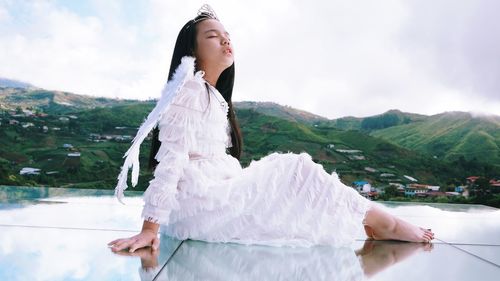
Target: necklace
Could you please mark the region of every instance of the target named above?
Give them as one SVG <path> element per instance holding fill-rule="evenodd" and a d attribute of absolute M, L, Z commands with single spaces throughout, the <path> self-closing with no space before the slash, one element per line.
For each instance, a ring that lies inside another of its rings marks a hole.
<path fill-rule="evenodd" d="M 228 106 L 227 102 L 223 99 L 222 101 L 218 98 L 216 93 L 211 89 L 213 87 L 207 82 L 206 81 L 206 86 L 209 91 L 210 92 L 214 95 L 217 100 L 222 108 L 227 112 L 228 108 Z"/>

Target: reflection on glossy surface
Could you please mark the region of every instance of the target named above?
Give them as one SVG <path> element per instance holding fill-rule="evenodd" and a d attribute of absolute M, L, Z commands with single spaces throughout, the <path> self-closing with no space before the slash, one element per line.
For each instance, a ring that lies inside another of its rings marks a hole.
<path fill-rule="evenodd" d="M 496 266 L 476 258 L 467 253 L 446 244 L 434 244 L 431 252 L 423 251 L 418 254 L 414 254 L 402 261 L 384 270 L 379 272 L 369 279 L 374 281 L 397 280 L 451 280 L 455 281 L 468 280 L 480 280 L 482 281 L 497 280 L 500 273 L 500 268 Z"/>
<path fill-rule="evenodd" d="M 0 186 L 0 225 L 38 226 L 43 227 L 80 228 L 134 231 L 140 230 L 142 223 L 140 215 L 143 200 L 137 196 L 126 197 L 126 205 L 121 204 L 112 196 L 112 191 L 106 190 L 73 190 L 62 188 L 47 188 L 19 187 L 17 191 L 14 187 Z"/>
<path fill-rule="evenodd" d="M 375 275 L 419 252 L 432 250 L 432 244 L 380 241 L 365 241 L 361 248 L 356 251 L 349 247 L 337 248 L 322 246 L 307 248 L 249 246 L 227 243 L 209 243 L 188 240 L 184 242 L 168 264 L 161 272 L 157 280 L 308 280 L 361 280 Z"/>
<path fill-rule="evenodd" d="M 124 257 L 114 253 L 106 246 L 107 242 L 117 236 L 127 236 L 132 233 L 111 231 L 21 227 L 3 226 L 0 230 L 0 280 L 45 280 L 49 281 L 66 280 L 140 280 L 139 273 L 142 269 L 139 257 Z M 168 258 L 180 242 L 166 237 L 161 237 L 161 241 L 158 258 L 159 263 L 165 263 Z"/>
<path fill-rule="evenodd" d="M 492 245 L 500 245 L 500 210 L 495 208 L 479 205 L 460 205 L 456 206 L 451 204 L 432 204 L 420 206 L 419 205 L 405 204 L 385 203 L 384 206 L 391 206 L 391 208 L 387 207 L 387 211 L 405 219 L 412 223 L 432 229 L 437 239 L 436 244 L 440 240 L 449 243 Z"/>
<path fill-rule="evenodd" d="M 466 212 L 470 213 L 483 212 L 490 212 L 498 209 L 491 207 L 483 205 L 465 204 L 453 204 L 435 203 L 413 202 L 398 202 L 384 201 L 384 205 L 389 208 L 416 207 L 421 208 L 425 206 L 426 207 L 434 208 L 442 211 L 455 212 Z"/>
<path fill-rule="evenodd" d="M 396 241 L 379 241 L 367 240 L 361 249 L 357 250 L 356 253 L 361 261 L 361 262 L 365 276 L 370 278 L 374 276 L 378 273 L 392 266 L 402 262 L 411 256 L 420 252 L 429 252 L 433 250 L 434 245 L 430 243 L 412 243 Z"/>
<path fill-rule="evenodd" d="M 359 280 L 363 278 L 363 272 L 359 262 L 353 250 L 347 247 L 341 248 L 334 248 L 325 246 L 308 248 L 275 247 L 265 246 L 249 246 L 227 243 L 209 243 L 189 240 L 184 242 L 170 261 L 160 274 L 158 280 L 285 280 Z"/>
<path fill-rule="evenodd" d="M 160 273 L 156 280 L 311 280 L 471 280 L 477 272 L 481 272 L 483 280 L 495 280 L 499 271 L 496 267 L 478 260 L 471 259 L 469 255 L 445 244 L 431 245 L 427 244 L 387 241 L 361 242 L 354 245 L 362 249 L 355 251 L 350 248 L 315 247 L 309 248 L 281 248 L 218 243 L 208 243 L 197 241 L 185 241 L 167 265 Z M 453 256 L 453 262 L 447 263 L 446 259 Z M 441 266 L 435 262 L 447 264 Z M 437 261 L 436 257 L 444 259 Z"/>
<path fill-rule="evenodd" d="M 475 255 L 478 257 L 483 259 L 489 262 L 491 262 L 499 266 L 500 268 L 500 246 L 480 245 L 465 245 L 461 244 L 459 245 L 455 245 L 457 248 L 462 249 Z"/>
<path fill-rule="evenodd" d="M 24 200 L 45 199 L 60 197 L 66 198 L 92 196 L 111 196 L 115 193 L 113 190 L 84 189 L 59 188 L 49 187 L 39 187 L 17 186 L 0 186 L 0 203 L 7 203 L 16 202 Z M 126 191 L 126 197 L 133 197 L 140 196 L 143 192 L 131 191 Z"/>
<path fill-rule="evenodd" d="M 335 249 L 327 247 L 302 248 L 251 246 L 193 241 L 185 241 L 174 254 L 180 242 L 162 235 L 159 254 L 153 254 L 146 248 L 131 256 L 126 253 L 115 254 L 106 245 L 112 240 L 137 234 L 142 224 L 140 213 L 142 206 L 141 192 L 129 192 L 125 198 L 127 205 L 122 205 L 114 198 L 112 190 L 80 190 L 60 188 L 13 187 L 0 186 L 0 280 L 152 280 L 163 267 L 158 280 L 340 280 L 346 279 L 397 280 L 476 280 L 479 273 L 482 280 L 497 280 L 500 275 L 500 210 L 480 205 L 426 204 L 382 202 L 387 211 L 418 225 L 433 228 L 437 239 L 431 252 L 420 244 L 410 243 L 384 242 L 366 243 L 364 233 L 360 232 L 352 248 Z"/>

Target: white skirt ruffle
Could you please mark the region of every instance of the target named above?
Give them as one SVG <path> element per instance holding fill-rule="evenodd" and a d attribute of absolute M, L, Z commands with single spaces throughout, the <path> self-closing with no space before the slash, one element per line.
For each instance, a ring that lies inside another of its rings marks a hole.
<path fill-rule="evenodd" d="M 191 160 L 184 171 L 184 175 L 179 183 L 177 197 L 180 207 L 170 213 L 169 224 L 161 226 L 161 231 L 168 235 L 182 240 L 189 239 L 211 242 L 230 242 L 244 244 L 256 244 L 274 246 L 295 246 L 308 247 L 321 244 L 337 246 L 349 245 L 362 228 L 365 215 L 372 202 L 358 194 L 354 189 L 343 184 L 335 173 L 329 174 L 324 170 L 322 165 L 315 163 L 307 153 L 279 153 L 275 152 L 260 159 L 252 161 L 248 167 L 242 169 L 237 159 L 226 154 L 206 159 Z"/>

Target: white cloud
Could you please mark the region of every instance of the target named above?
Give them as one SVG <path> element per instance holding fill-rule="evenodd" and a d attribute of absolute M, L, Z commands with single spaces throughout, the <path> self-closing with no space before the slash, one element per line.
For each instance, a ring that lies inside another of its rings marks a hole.
<path fill-rule="evenodd" d="M 10 16 L 7 10 L 4 8 L 0 6 L 0 23 L 5 22 L 10 20 Z"/>
<path fill-rule="evenodd" d="M 0 67 L 0 75 L 27 81 L 45 88 L 69 91 L 84 94 L 128 98 L 139 98 L 140 94 L 157 92 L 163 81 L 150 78 L 148 74 L 151 65 L 156 59 L 153 54 L 141 49 L 140 32 L 136 27 L 123 24 L 113 17 L 110 11 L 113 7 L 104 7 L 100 16 L 82 17 L 64 8 L 55 6 L 52 2 L 34 2 L 20 4 L 22 12 L 28 15 L 30 19 L 22 25 L 14 27 L 10 31 L 1 33 L 0 56 L 3 63 Z M 144 56 L 143 52 L 152 56 Z"/>
<path fill-rule="evenodd" d="M 395 1 L 374 2 L 316 1 L 312 3 L 295 0 L 266 1 L 256 0 L 252 2 L 215 0 L 210 3 L 230 33 L 234 44 L 237 72 L 234 100 L 273 101 L 310 111 L 331 118 L 349 115 L 366 116 L 397 108 L 406 111 L 429 114 L 450 110 L 481 111 L 495 113 L 500 106 L 498 71 L 499 42 L 494 36 L 500 29 L 492 11 L 495 4 L 486 0 L 458 5 L 450 0 L 437 3 L 429 1 Z M 93 13 L 79 14 L 77 10 L 61 6 L 52 1 L 21 2 L 7 1 L 0 5 L 0 51 L 0 76 L 23 80 L 42 87 L 100 96 L 144 99 L 158 96 L 167 74 L 171 55 L 178 31 L 187 20 L 194 17 L 202 1 L 168 1 L 154 0 L 142 2 L 138 16 L 131 18 L 130 11 L 138 8 L 127 2 L 94 0 L 89 2 Z M 20 10 L 25 15 L 20 18 L 13 17 L 10 10 Z"/>

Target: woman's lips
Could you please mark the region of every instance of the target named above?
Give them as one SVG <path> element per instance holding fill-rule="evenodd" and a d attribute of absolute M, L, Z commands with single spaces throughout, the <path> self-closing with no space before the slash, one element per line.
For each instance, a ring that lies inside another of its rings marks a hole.
<path fill-rule="evenodd" d="M 231 49 L 227 49 L 223 51 L 225 53 L 223 54 L 228 54 L 232 55 L 232 50 Z"/>

